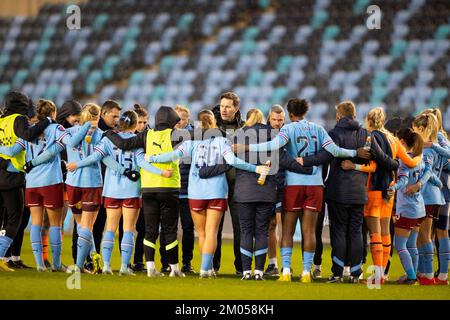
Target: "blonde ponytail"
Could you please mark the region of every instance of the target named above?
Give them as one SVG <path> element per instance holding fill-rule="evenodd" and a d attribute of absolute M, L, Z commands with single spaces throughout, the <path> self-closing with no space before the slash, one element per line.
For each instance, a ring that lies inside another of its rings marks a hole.
<path fill-rule="evenodd" d="M 245 123 L 244 124 L 245 127 L 249 127 L 253 126 L 258 123 L 262 124 L 263 122 L 264 124 L 264 116 L 261 110 L 254 108 L 252 109 L 250 109 L 247 113 L 247 119 Z"/>
<path fill-rule="evenodd" d="M 101 107 L 94 103 L 88 103 L 82 108 L 80 121 L 80 125 L 84 125 L 84 123 L 85 123 L 92 120 L 96 117 L 100 117 Z"/>
<path fill-rule="evenodd" d="M 208 129 L 215 128 L 217 127 L 216 122 L 214 115 L 212 111 L 207 109 L 203 109 L 205 110 L 201 110 L 198 115 L 198 119 L 201 123 L 202 129 L 206 130 Z"/>

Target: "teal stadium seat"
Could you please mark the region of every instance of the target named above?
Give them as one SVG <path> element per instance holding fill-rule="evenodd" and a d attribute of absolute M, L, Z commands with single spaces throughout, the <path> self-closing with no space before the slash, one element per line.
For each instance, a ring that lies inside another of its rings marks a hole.
<path fill-rule="evenodd" d="M 177 26 L 178 29 L 183 30 L 188 30 L 191 24 L 194 20 L 195 19 L 195 15 L 194 14 L 189 12 L 182 15 L 179 20 Z"/>
<path fill-rule="evenodd" d="M 289 70 L 290 66 L 291 66 L 293 61 L 293 57 L 289 55 L 283 55 L 278 61 L 276 68 L 277 72 L 279 75 L 286 74 Z"/>
<path fill-rule="evenodd" d="M 448 24 L 446 25 L 442 25 L 438 27 L 435 33 L 434 38 L 439 40 L 440 39 L 446 39 L 449 37 L 450 33 L 450 25 Z"/>
<path fill-rule="evenodd" d="M 323 41 L 332 40 L 336 38 L 339 34 L 340 33 L 340 29 L 339 26 L 335 25 L 331 25 L 326 27 L 323 33 L 322 38 Z"/>
<path fill-rule="evenodd" d="M 314 14 L 312 19 L 311 22 L 311 26 L 313 29 L 317 29 L 321 27 L 328 18 L 329 15 L 328 12 L 327 12 L 323 10 L 317 10 Z"/>
<path fill-rule="evenodd" d="M 444 100 L 447 98 L 448 94 L 448 90 L 447 88 L 439 87 L 441 88 L 436 88 L 433 90 L 428 104 L 429 104 L 430 107 L 441 107 Z"/>

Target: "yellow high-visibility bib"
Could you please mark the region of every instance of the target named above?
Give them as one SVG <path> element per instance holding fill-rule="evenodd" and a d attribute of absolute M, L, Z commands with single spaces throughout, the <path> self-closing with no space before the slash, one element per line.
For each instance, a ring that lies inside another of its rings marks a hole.
<path fill-rule="evenodd" d="M 141 168 L 141 188 L 180 188 L 181 184 L 180 181 L 179 162 L 178 160 L 170 163 L 155 163 L 151 165 L 163 170 L 173 169 L 173 173 L 172 177 L 168 178 L 155 174 L 149 172 Z M 171 137 L 172 129 L 167 129 L 160 131 L 148 130 L 146 142 L 146 155 L 152 156 L 173 151 Z"/>
<path fill-rule="evenodd" d="M 3 146 L 8 147 L 13 146 L 18 138 L 14 131 L 14 120 L 21 114 L 13 114 L 6 117 L 0 119 L 0 142 Z M 26 162 L 25 154 L 25 150 L 22 150 L 14 156 L 9 156 L 1 154 L 0 155 L 1 158 L 10 160 L 15 169 L 23 173 L 23 167 Z"/>

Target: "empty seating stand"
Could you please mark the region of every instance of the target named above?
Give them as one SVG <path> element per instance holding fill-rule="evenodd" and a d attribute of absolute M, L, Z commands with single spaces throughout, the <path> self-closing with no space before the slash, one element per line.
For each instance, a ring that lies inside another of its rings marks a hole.
<path fill-rule="evenodd" d="M 34 98 L 53 98 L 59 106 L 69 97 L 101 103 L 108 98 L 118 99 L 127 109 L 137 102 L 149 107 L 151 115 L 159 105 L 187 104 L 192 110 L 193 117 L 200 109 L 218 104 L 218 96 L 225 91 L 235 91 L 240 95 L 242 113 L 256 106 L 267 112 L 272 104 L 283 104 L 291 97 L 302 97 L 311 101 L 312 107 L 309 118 L 330 128 L 334 122 L 334 105 L 341 100 L 351 99 L 357 103 L 359 120 L 373 106 L 384 106 L 389 116 L 411 114 L 433 105 L 442 109 L 446 128 L 450 127 L 450 98 L 448 86 L 450 75 L 450 7 L 447 0 L 400 0 L 395 2 L 384 0 L 376 1 L 382 11 L 381 30 L 366 28 L 368 0 L 264 0 L 201 0 L 185 1 L 167 0 L 137 1 L 91 0 L 81 5 L 82 29 L 69 31 L 64 24 L 65 5 L 45 4 L 36 17 L 0 19 L 0 99 L 10 89 L 21 89 Z"/>

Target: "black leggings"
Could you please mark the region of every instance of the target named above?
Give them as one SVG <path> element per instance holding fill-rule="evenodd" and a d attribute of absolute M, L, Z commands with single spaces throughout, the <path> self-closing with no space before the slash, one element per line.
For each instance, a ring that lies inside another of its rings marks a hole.
<path fill-rule="evenodd" d="M 316 245 L 314 259 L 314 265 L 318 265 L 317 266 L 322 264 L 323 244 L 322 236 L 324 219 L 325 217 L 325 203 L 323 203 L 322 209 L 318 214 L 315 237 L 316 237 Z M 303 240 L 302 242 L 302 253 L 303 251 Z"/>
<path fill-rule="evenodd" d="M 179 211 L 179 192 L 150 192 L 142 194 L 145 223 L 145 229 L 144 250 L 146 261 L 154 261 L 155 249 L 156 241 L 159 235 L 159 228 L 161 225 L 161 233 L 164 234 L 164 243 L 160 243 L 160 245 L 165 247 L 169 264 L 178 264 L 178 248 L 177 235 Z"/>
<path fill-rule="evenodd" d="M 0 200 L 4 208 L 4 221 L 7 221 L 4 225 L 5 235 L 10 238 L 14 239 L 21 226 L 23 213 L 24 209 L 24 193 L 23 188 L 16 188 L 10 190 L 0 191 Z"/>
<path fill-rule="evenodd" d="M 93 235 L 95 246 L 96 252 L 99 253 L 101 249 L 101 244 L 107 216 L 106 213 L 106 209 L 102 206 L 100 206 L 95 222 L 93 228 Z"/>
<path fill-rule="evenodd" d="M 5 254 L 5 257 L 9 257 L 13 256 L 18 257 L 21 255 L 21 251 L 23 242 L 24 232 L 28 224 L 30 217 L 30 209 L 26 206 L 23 213 L 22 222 L 18 231 L 14 239 L 12 244 Z"/>
<path fill-rule="evenodd" d="M 180 212 L 179 216 L 181 224 L 182 230 L 182 261 L 183 265 L 190 265 L 193 258 L 194 240 L 195 242 L 194 231 L 194 225 L 191 214 L 188 199 L 186 198 L 180 198 Z M 161 263 L 164 268 L 168 266 L 167 256 L 166 255 L 165 248 L 162 246 L 160 246 Z M 160 236 L 160 242 L 165 243 L 164 235 L 162 233 Z"/>

